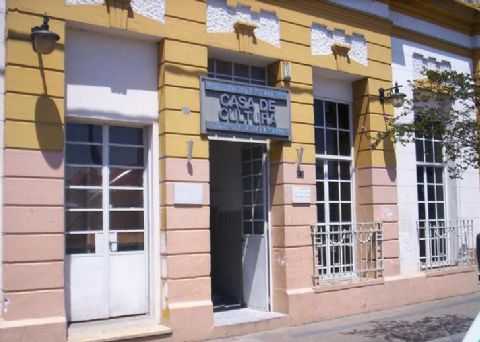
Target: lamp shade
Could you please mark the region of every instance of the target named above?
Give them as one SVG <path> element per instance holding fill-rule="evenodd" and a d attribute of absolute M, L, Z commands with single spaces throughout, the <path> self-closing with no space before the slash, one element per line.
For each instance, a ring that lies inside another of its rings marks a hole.
<path fill-rule="evenodd" d="M 42 26 L 38 27 L 33 27 L 31 31 L 31 38 L 34 51 L 40 54 L 49 54 L 53 51 L 55 47 L 55 43 L 60 39 L 59 35 L 49 30 L 49 26 L 48 24 L 49 18 L 45 15 Z"/>
<path fill-rule="evenodd" d="M 396 108 L 402 107 L 404 103 L 404 100 L 406 96 L 405 94 L 397 92 L 393 92 L 390 97 L 392 105 Z"/>

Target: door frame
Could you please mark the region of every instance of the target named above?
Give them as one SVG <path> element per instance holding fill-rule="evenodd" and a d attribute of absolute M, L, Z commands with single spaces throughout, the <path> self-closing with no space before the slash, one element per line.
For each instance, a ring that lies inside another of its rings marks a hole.
<path fill-rule="evenodd" d="M 159 163 L 154 161 L 159 161 L 159 153 L 160 143 L 158 122 L 149 120 L 139 121 L 121 121 L 108 119 L 88 118 L 71 115 L 66 117 L 66 122 L 76 123 L 93 124 L 102 126 L 102 132 L 105 126 L 119 126 L 140 128 L 144 128 L 144 157 L 147 160 L 144 171 L 144 200 L 148 201 L 144 205 L 144 242 L 144 248 L 146 260 L 146 284 L 147 288 L 145 292 L 146 300 L 146 313 L 134 316 L 132 317 L 144 316 L 153 319 L 160 319 L 161 315 L 161 306 L 164 301 L 163 294 L 161 287 L 161 274 L 166 271 L 166 266 L 161 261 L 161 241 L 162 241 L 160 229 L 161 219 L 161 215 L 160 211 L 155 209 L 160 207 L 160 180 Z M 64 271 L 65 287 L 68 287 L 67 278 L 68 272 Z M 112 317 L 105 320 L 123 319 L 122 318 Z M 66 262 L 69 256 L 64 252 Z M 67 298 L 65 298 L 66 306 L 68 305 Z M 65 297 L 67 296 L 67 291 L 65 291 Z M 65 264 L 65 269 L 69 266 Z M 106 278 L 109 272 L 106 272 Z"/>
<path fill-rule="evenodd" d="M 266 232 L 264 233 L 266 246 L 265 246 L 267 255 L 266 258 L 267 266 L 267 292 L 268 312 L 271 312 L 273 307 L 273 295 L 272 297 L 273 289 L 272 279 L 271 244 L 271 204 L 270 197 L 271 193 L 270 184 L 270 146 L 271 142 L 270 139 L 265 140 L 257 139 L 251 139 L 232 137 L 227 137 L 215 135 L 207 137 L 210 142 L 221 141 L 235 143 L 261 144 L 264 145 L 265 160 L 264 181 L 264 203 L 266 210 L 266 224 L 264 225 Z M 243 269 L 242 271 L 242 288 L 243 286 Z"/>

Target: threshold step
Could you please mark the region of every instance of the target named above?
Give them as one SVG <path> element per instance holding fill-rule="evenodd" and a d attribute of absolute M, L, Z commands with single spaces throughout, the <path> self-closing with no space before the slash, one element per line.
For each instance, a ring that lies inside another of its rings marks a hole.
<path fill-rule="evenodd" d="M 151 322 L 147 322 L 138 320 L 126 321 L 120 320 L 114 323 L 106 321 L 102 322 L 74 323 L 68 328 L 68 342 L 103 342 L 120 341 L 151 337 L 165 337 L 171 335 L 172 330 L 168 327 Z"/>

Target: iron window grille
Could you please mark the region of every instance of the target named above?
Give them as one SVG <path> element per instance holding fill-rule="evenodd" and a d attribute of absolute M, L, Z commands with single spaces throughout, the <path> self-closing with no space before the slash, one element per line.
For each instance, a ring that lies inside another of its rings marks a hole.
<path fill-rule="evenodd" d="M 475 250 L 473 246 L 474 241 L 473 236 L 473 220 L 465 219 L 460 219 L 456 220 L 417 220 L 417 229 L 419 238 L 420 250 L 420 266 L 421 270 L 429 271 L 457 267 L 464 267 L 473 265 L 475 261 Z"/>
<path fill-rule="evenodd" d="M 326 224 L 318 224 L 312 227 L 312 234 L 314 250 L 314 281 L 315 285 L 320 285 L 326 283 L 335 283 L 351 281 L 357 281 L 378 279 L 383 277 L 383 254 L 382 250 L 383 234 L 383 226 L 381 222 L 374 222 L 370 223 L 361 223 L 344 225 Z"/>

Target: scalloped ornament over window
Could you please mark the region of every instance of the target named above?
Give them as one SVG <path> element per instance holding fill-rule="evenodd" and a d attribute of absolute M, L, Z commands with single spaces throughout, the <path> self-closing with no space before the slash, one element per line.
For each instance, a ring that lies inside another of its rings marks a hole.
<path fill-rule="evenodd" d="M 416 79 L 421 78 L 425 76 L 424 71 L 426 70 L 447 71 L 451 71 L 451 63 L 447 61 L 443 60 L 439 61 L 432 57 L 427 57 L 423 55 L 415 52 L 412 56 L 412 60 L 413 78 Z"/>
<path fill-rule="evenodd" d="M 276 47 L 280 47 L 280 28 L 278 16 L 273 12 L 261 10 L 257 13 L 252 11 L 250 7 L 245 5 L 229 6 L 226 0 L 207 0 L 207 32 L 212 33 L 222 33 L 235 32 L 234 24 L 238 22 L 246 23 L 257 26 L 254 30 L 255 38 L 266 42 Z"/>
<path fill-rule="evenodd" d="M 363 65 L 368 65 L 368 60 L 367 43 L 365 37 L 359 34 L 346 35 L 344 30 L 337 29 L 329 30 L 326 26 L 318 24 L 313 24 L 311 27 L 311 45 L 312 55 L 329 55 L 333 53 L 332 48 L 338 46 L 350 47 L 348 54 L 349 58 Z"/>
<path fill-rule="evenodd" d="M 131 0 L 130 5 L 133 12 L 144 16 L 157 21 L 164 23 L 165 19 L 165 0 Z M 103 5 L 106 3 L 105 0 L 65 0 L 66 5 Z"/>

